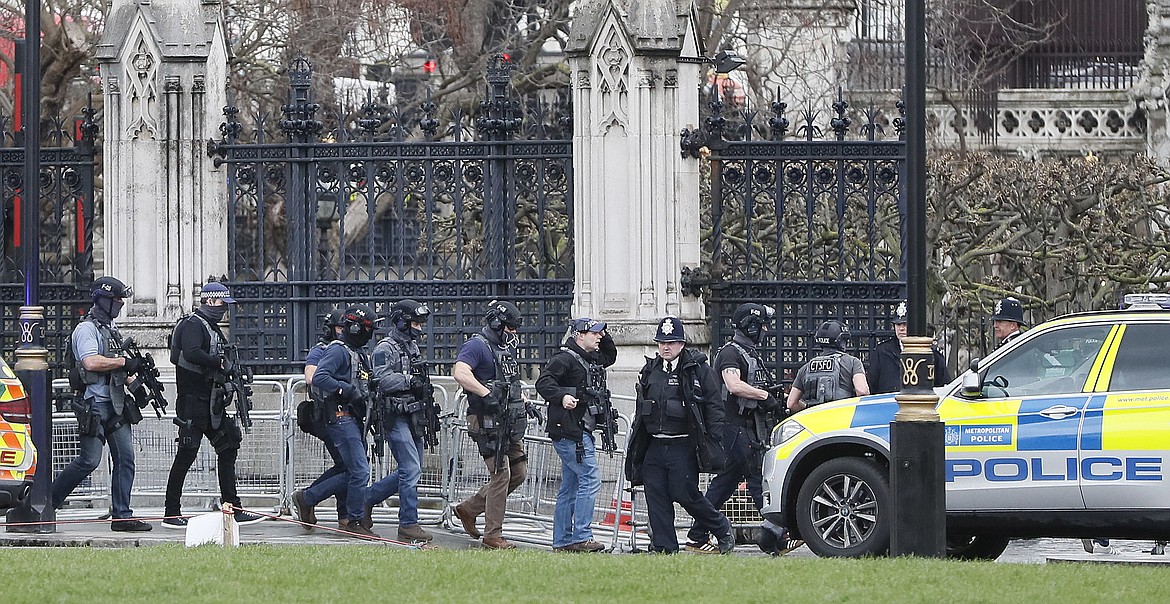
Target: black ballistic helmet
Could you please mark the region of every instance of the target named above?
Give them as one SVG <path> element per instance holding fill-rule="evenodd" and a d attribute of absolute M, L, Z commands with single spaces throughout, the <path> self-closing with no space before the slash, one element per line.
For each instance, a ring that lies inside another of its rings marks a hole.
<path fill-rule="evenodd" d="M 831 320 L 823 323 L 816 331 L 814 337 L 816 345 L 821 348 L 831 348 L 844 351 L 845 343 L 851 334 L 842 322 Z"/>
<path fill-rule="evenodd" d="M 342 315 L 341 324 L 347 334 L 358 334 L 364 332 L 373 332 L 376 324 L 376 316 L 372 310 L 367 305 L 355 305 L 347 308 Z"/>
<path fill-rule="evenodd" d="M 504 301 L 492 300 L 486 305 L 485 321 L 490 330 L 500 332 L 505 326 L 517 329 L 522 325 L 522 317 L 520 311 L 516 305 L 510 302 Z"/>
<path fill-rule="evenodd" d="M 424 323 L 428 321 L 430 314 L 429 308 L 424 304 L 412 299 L 403 299 L 392 306 L 390 314 L 390 319 L 397 324 L 400 320 L 403 324 L 408 324 L 411 322 L 417 322 Z M 403 325 L 398 325 L 398 329 L 404 329 Z"/>
<path fill-rule="evenodd" d="M 133 292 L 132 288 L 116 278 L 109 276 L 103 276 L 94 281 L 90 288 L 91 298 L 96 301 L 99 298 L 121 298 L 123 299 L 132 297 Z"/>
<path fill-rule="evenodd" d="M 746 303 L 740 305 L 733 314 L 732 321 L 735 328 L 743 333 L 754 342 L 759 343 L 764 332 L 771 327 L 775 312 L 774 308 L 754 303 Z"/>
<path fill-rule="evenodd" d="M 322 339 L 326 342 L 332 341 L 335 337 L 334 328 L 342 326 L 342 320 L 343 312 L 341 308 L 335 308 L 325 316 L 322 328 Z"/>

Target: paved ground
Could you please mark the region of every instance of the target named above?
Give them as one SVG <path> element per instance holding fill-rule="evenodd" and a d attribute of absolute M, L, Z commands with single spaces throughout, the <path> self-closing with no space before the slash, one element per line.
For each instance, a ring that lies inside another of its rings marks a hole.
<path fill-rule="evenodd" d="M 65 510 L 60 513 L 56 532 L 49 534 L 0 532 L 0 546 L 138 547 L 166 543 L 184 543 L 185 531 L 164 528 L 155 520 L 153 531 L 142 533 L 120 533 L 111 531 L 108 522 L 95 521 L 95 511 L 84 509 L 75 511 Z M 1119 553 L 1114 555 L 1091 555 L 1085 553 L 1078 539 L 1029 539 L 1014 541 L 999 559 L 1000 563 L 1039 563 L 1071 561 L 1134 564 L 1170 564 L 1170 555 L 1149 555 L 1153 541 L 1112 541 Z M 268 521 L 239 528 L 241 544 L 260 543 L 283 545 L 328 545 L 401 546 L 389 541 L 397 538 L 392 516 L 376 517 L 374 532 L 388 541 L 380 543 L 362 540 L 328 529 L 336 527 L 335 518 L 322 514 L 318 528 L 310 532 L 286 519 Z M 435 535 L 433 545 L 443 549 L 464 549 L 482 546 L 458 530 L 428 526 L 428 530 Z M 506 527 L 506 536 L 510 533 L 519 547 L 548 550 L 546 546 L 523 542 L 523 526 Z M 744 545 L 736 548 L 736 555 L 753 556 L 761 555 L 755 546 Z M 801 548 L 788 555 L 797 558 L 815 558 L 807 548 Z M 138 512 L 145 518 L 161 517 L 161 510 L 144 509 Z M 597 539 L 609 545 L 611 534 L 597 534 Z"/>

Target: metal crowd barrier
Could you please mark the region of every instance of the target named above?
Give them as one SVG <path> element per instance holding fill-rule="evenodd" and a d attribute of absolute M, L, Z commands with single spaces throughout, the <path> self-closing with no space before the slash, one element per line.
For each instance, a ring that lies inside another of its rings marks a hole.
<path fill-rule="evenodd" d="M 255 407 L 251 414 L 254 425 L 244 438 L 236 465 L 238 490 L 246 505 L 256 505 L 256 500 L 271 504 L 274 511 L 289 515 L 293 490 L 306 487 L 333 464 L 321 440 L 300 431 L 295 420 L 297 404 L 308 396 L 303 375 L 257 376 L 253 383 Z M 425 451 L 419 487 L 421 524 L 460 529 L 447 507 L 474 494 L 488 479 L 487 468 L 467 430 L 465 418 L 466 396 L 450 376 L 432 376 L 436 399 L 443 410 L 439 447 Z M 529 459 L 527 479 L 508 498 L 505 517 L 505 535 L 515 541 L 551 545 L 553 513 L 561 479 L 561 462 L 543 428 L 531 419 L 523 443 Z M 593 524 L 595 537 L 617 549 L 641 549 L 647 545 L 645 503 L 640 489 L 631 490 L 624 476 L 624 456 L 631 418 L 619 414 L 618 450 L 611 456 L 597 450 L 602 486 L 596 502 Z M 147 407 L 143 421 L 134 428 L 136 471 L 133 494 L 135 504 L 161 506 L 171 463 L 176 452 L 173 377 L 164 378 L 171 405 L 161 420 Z M 210 509 L 219 498 L 215 452 L 204 439 L 184 486 L 184 509 Z M 76 456 L 78 449 L 76 422 L 71 413 L 54 413 L 54 477 Z M 103 451 L 104 461 L 70 496 L 69 501 L 109 504 L 109 454 Z M 759 517 L 742 487 L 723 509 L 738 530 L 758 526 Z M 394 472 L 396 465 L 388 447 L 381 458 L 374 455 L 371 447 L 371 482 Z M 387 526 L 397 521 L 398 499 L 396 495 L 373 509 L 376 524 Z M 524 391 L 547 419 L 547 407 L 528 385 Z M 691 518 L 676 505 L 676 527 L 688 528 Z M 68 390 L 67 380 L 55 380 L 53 389 Z M 615 401 L 632 401 L 632 397 L 615 395 Z M 703 490 L 711 476 L 700 475 Z"/>

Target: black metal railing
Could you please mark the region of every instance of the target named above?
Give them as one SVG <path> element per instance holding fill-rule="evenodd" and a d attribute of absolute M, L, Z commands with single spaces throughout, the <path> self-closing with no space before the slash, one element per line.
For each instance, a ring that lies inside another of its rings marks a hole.
<path fill-rule="evenodd" d="M 96 216 L 94 184 L 96 123 L 92 106 L 86 106 L 78 118 L 57 117 L 42 123 L 42 141 L 37 206 L 31 212 L 23 180 L 24 151 L 21 131 L 12 130 L 13 120 L 0 115 L 0 188 L 3 198 L 0 240 L 3 244 L 3 254 L 0 258 L 0 344 L 9 354 L 19 344 L 19 308 L 24 305 L 26 281 L 23 271 L 23 254 L 30 248 L 40 254 L 40 284 L 38 300 L 45 307 L 44 342 L 50 353 L 50 364 L 54 377 L 62 377 L 60 350 L 79 317 L 89 305 L 88 286 L 93 280 L 93 230 Z M 40 242 L 21 241 L 20 223 L 30 219 L 40 220 Z"/>
<path fill-rule="evenodd" d="M 901 183 L 905 168 L 905 143 L 900 138 L 904 118 L 899 110 L 888 112 L 873 108 L 855 112 L 839 97 L 828 113 L 806 111 L 789 118 L 786 105 L 778 98 L 764 115 L 745 106 L 729 112 L 730 100 L 712 98 L 700 132 L 684 132 L 683 153 L 700 157 L 710 153 L 710 207 L 701 215 L 703 261 L 700 270 L 686 274 L 691 293 L 701 293 L 709 285 L 708 315 L 715 345 L 731 338 L 730 317 L 739 304 L 750 301 L 777 305 L 779 329 L 765 342 L 766 358 L 781 376 L 789 375 L 805 361 L 812 348 L 812 334 L 820 323 L 831 318 L 844 321 L 854 334 L 851 346 L 862 355 L 888 331 L 890 314 L 904 295 Z"/>
<path fill-rule="evenodd" d="M 556 350 L 572 297 L 572 154 L 570 113 L 558 100 L 518 99 L 510 89 L 511 63 L 497 56 L 489 67 L 485 97 L 475 115 L 456 110 L 443 116 L 429 99 L 416 109 L 389 106 L 368 96 L 362 108 L 322 117 L 309 95 L 312 68 L 302 60 L 290 66 L 291 96 L 278 123 L 283 134 L 275 137 L 269 131 L 274 120 L 255 116 L 243 124 L 236 108 L 226 108 L 221 140 L 209 143 L 208 151 L 228 172 L 229 281 L 248 293 L 233 322 L 243 357 L 260 366 L 294 366 L 314 340 L 319 319 L 336 302 L 368 302 L 380 308 L 408 293 L 444 309 L 448 305 L 460 320 L 480 313 L 458 301 L 458 295 L 480 303 L 502 296 L 518 302 L 550 329 L 548 336 L 531 333 L 538 345 L 524 359 L 536 364 Z M 478 324 L 478 318 L 456 326 L 432 321 L 431 358 L 442 363 L 452 359 L 434 337 L 447 337 L 446 328 L 463 332 Z M 544 298 L 527 306 L 517 296 L 538 290 Z"/>

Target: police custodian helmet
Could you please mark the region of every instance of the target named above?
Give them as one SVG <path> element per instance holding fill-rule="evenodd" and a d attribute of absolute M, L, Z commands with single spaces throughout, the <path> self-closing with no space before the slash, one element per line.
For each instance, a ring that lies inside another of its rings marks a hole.
<path fill-rule="evenodd" d="M 1024 322 L 1022 305 L 1019 300 L 1013 297 L 1007 297 L 997 302 L 991 320 L 1011 321 L 1021 325 L 1028 325 Z"/>
<path fill-rule="evenodd" d="M 659 322 L 654 339 L 657 342 L 686 342 L 685 337 L 682 320 L 677 317 L 669 316 L 664 318 Z"/>

